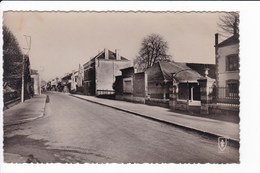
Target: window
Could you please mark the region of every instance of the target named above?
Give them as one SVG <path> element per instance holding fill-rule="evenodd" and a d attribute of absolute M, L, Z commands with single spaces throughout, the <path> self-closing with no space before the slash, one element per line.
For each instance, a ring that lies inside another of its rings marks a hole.
<path fill-rule="evenodd" d="M 226 57 L 226 71 L 237 71 L 239 68 L 238 55 L 236 54 L 232 55 L 230 55 Z"/>
<path fill-rule="evenodd" d="M 226 91 L 226 96 L 228 97 L 237 98 L 239 94 L 239 82 L 236 80 L 230 80 L 226 81 L 227 90 Z"/>

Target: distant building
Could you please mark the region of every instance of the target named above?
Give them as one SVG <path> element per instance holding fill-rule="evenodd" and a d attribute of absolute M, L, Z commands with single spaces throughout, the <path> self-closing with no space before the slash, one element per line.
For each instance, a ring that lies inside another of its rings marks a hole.
<path fill-rule="evenodd" d="M 120 75 L 120 69 L 125 68 L 131 66 L 131 62 L 127 59 L 120 55 L 118 50 L 115 50 L 115 52 L 113 52 L 107 49 L 105 49 L 89 61 L 83 65 L 84 71 L 84 81 L 83 79 L 84 94 L 89 95 L 100 95 L 101 92 L 108 91 L 113 91 L 113 84 L 115 81 L 115 76 Z"/>
<path fill-rule="evenodd" d="M 58 82 L 56 79 L 57 78 L 51 80 L 51 90 L 56 91 L 57 90 Z"/>
<path fill-rule="evenodd" d="M 71 77 L 71 90 L 72 92 L 76 92 L 77 90 L 78 84 L 77 86 L 78 82 L 78 75 L 79 75 L 78 71 L 73 71 Z"/>
<path fill-rule="evenodd" d="M 35 95 L 40 95 L 41 93 L 41 85 L 40 78 L 39 74 L 37 70 L 33 70 L 32 68 L 31 73 L 31 81 L 34 94 Z"/>
<path fill-rule="evenodd" d="M 61 78 L 61 86 L 62 86 L 60 90 L 66 93 L 69 93 L 71 91 L 71 87 L 72 79 L 71 81 L 72 73 L 68 73 L 66 74 L 65 75 L 65 76 Z"/>
<path fill-rule="evenodd" d="M 72 73 L 71 78 L 71 92 L 82 92 L 83 80 L 84 76 L 84 72 L 82 66 L 79 65 L 79 67 L 78 71 L 75 71 L 75 69 Z"/>

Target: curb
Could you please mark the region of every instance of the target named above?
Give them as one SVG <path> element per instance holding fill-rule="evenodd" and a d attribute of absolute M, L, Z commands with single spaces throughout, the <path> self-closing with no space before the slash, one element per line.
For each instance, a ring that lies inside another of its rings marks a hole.
<path fill-rule="evenodd" d="M 45 110 L 46 106 L 47 94 L 45 99 L 43 112 L 42 113 L 41 112 L 39 116 L 25 119 L 19 120 L 15 121 L 17 122 L 6 124 L 4 124 L 4 127 L 10 126 L 17 125 L 25 123 L 29 121 L 32 121 L 42 117 L 45 115 Z"/>
<path fill-rule="evenodd" d="M 70 96 L 83 100 L 93 103 L 108 107 L 121 111 L 132 114 L 137 115 L 137 116 L 152 120 L 166 124 L 170 125 L 187 130 L 202 134 L 208 136 L 212 138 L 214 138 L 218 139 L 220 137 L 225 137 L 232 145 L 232 146 L 240 148 L 240 144 L 239 140 L 232 138 L 223 136 L 219 134 L 209 132 L 198 129 L 193 127 L 187 126 L 177 123 L 175 123 L 167 121 L 157 118 L 152 117 L 142 114 L 131 111 L 116 107 L 105 104 L 98 102 L 86 99 L 70 94 Z"/>

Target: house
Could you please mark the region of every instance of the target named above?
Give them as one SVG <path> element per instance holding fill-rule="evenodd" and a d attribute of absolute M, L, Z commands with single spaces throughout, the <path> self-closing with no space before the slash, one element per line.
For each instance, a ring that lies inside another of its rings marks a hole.
<path fill-rule="evenodd" d="M 187 66 L 185 63 L 167 62 L 158 62 L 143 72 L 139 73 L 135 73 L 134 68 L 127 68 L 121 70 L 122 74 L 121 76 L 117 76 L 115 84 L 116 96 L 117 99 L 139 102 L 153 105 L 157 105 L 165 107 L 173 107 L 170 101 L 173 92 L 173 88 L 175 88 L 177 94 L 176 98 L 178 102 L 174 102 L 174 109 L 177 108 L 182 109 L 184 103 L 185 109 L 189 106 L 200 106 L 200 86 L 198 80 L 206 78 L 200 74 Z"/>
<path fill-rule="evenodd" d="M 158 62 L 152 67 L 146 70 L 148 77 L 148 94 L 151 98 L 164 99 L 171 100 L 173 92 L 173 88 L 176 92 L 176 102 L 172 103 L 170 100 L 169 107 L 173 108 L 173 109 L 188 110 L 190 106 L 200 106 L 200 86 L 198 80 L 204 78 L 204 77 L 196 71 L 188 67 L 185 63 L 169 62 Z"/>
<path fill-rule="evenodd" d="M 216 69 L 216 97 L 215 99 L 220 103 L 224 103 L 239 104 L 239 61 L 240 63 L 239 56 L 239 35 L 236 30 L 235 28 L 232 36 L 223 41 L 219 43 L 218 40 L 218 34 L 215 34 L 215 47 Z"/>
<path fill-rule="evenodd" d="M 33 70 L 32 68 L 31 73 L 31 81 L 34 94 L 35 95 L 40 95 L 41 93 L 40 78 L 39 74 L 37 70 Z"/>
<path fill-rule="evenodd" d="M 51 80 L 51 90 L 53 91 L 57 91 L 58 90 L 57 86 L 58 88 L 58 78 L 55 78 Z"/>
<path fill-rule="evenodd" d="M 71 90 L 72 92 L 76 92 L 77 90 L 78 84 L 77 86 L 78 81 L 79 71 L 74 71 L 76 70 L 72 71 L 71 80 Z"/>
<path fill-rule="evenodd" d="M 71 92 L 80 92 L 82 91 L 84 72 L 83 74 L 83 69 L 79 63 L 79 69 L 77 71 L 73 70 L 72 72 L 71 79 Z"/>
<path fill-rule="evenodd" d="M 65 76 L 61 78 L 61 87 L 60 91 L 62 91 L 66 93 L 69 93 L 71 90 L 71 85 L 72 81 L 71 83 L 72 79 L 71 81 L 72 73 L 68 73 L 64 75 Z"/>
<path fill-rule="evenodd" d="M 144 72 L 136 73 L 136 70 L 133 68 L 135 67 L 129 67 L 120 70 L 122 74 L 117 76 L 114 84 L 115 96 L 117 100 L 122 100 L 140 103 L 145 103 L 145 100 L 148 96 L 147 78 L 147 74 Z"/>
<path fill-rule="evenodd" d="M 84 94 L 89 95 L 95 95 L 97 96 L 103 94 L 101 93 L 109 92 L 113 92 L 113 84 L 115 81 L 115 76 L 119 75 L 120 73 L 120 69 L 125 68 L 131 66 L 131 62 L 127 59 L 120 55 L 118 50 L 115 50 L 115 52 L 113 52 L 107 49 L 105 49 L 89 61 L 83 65 L 84 71 L 84 81 L 83 79 Z"/>

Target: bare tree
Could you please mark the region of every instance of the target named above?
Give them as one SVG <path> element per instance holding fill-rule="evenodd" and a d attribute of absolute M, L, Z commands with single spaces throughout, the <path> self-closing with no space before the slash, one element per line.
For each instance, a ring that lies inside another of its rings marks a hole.
<path fill-rule="evenodd" d="M 239 33 L 239 14 L 236 12 L 228 12 L 226 13 L 220 17 L 219 16 L 219 20 L 218 27 L 220 28 L 220 32 L 224 35 L 223 36 L 227 37 L 234 34 L 234 32 Z"/>
<path fill-rule="evenodd" d="M 142 71 L 150 67 L 155 63 L 161 61 L 169 61 L 171 60 L 171 56 L 167 54 L 168 49 L 168 44 L 160 35 L 156 34 L 151 34 L 144 38 L 141 44 L 141 49 L 140 47 L 139 53 L 135 60 L 134 59 L 134 64 L 138 71 Z"/>

